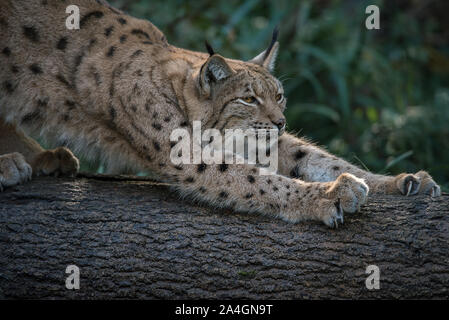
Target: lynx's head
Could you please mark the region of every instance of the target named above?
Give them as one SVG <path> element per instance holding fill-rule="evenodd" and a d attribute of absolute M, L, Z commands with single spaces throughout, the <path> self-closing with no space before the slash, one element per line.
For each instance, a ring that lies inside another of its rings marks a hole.
<path fill-rule="evenodd" d="M 212 127 L 222 130 L 231 128 L 236 129 L 278 129 L 280 136 L 285 130 L 286 122 L 283 112 L 286 106 L 286 100 L 281 82 L 272 75 L 279 45 L 277 41 L 278 33 L 275 29 L 271 43 L 267 49 L 248 62 L 226 59 L 215 53 L 211 47 L 207 45 L 210 56 L 202 66 L 196 79 L 200 97 L 207 102 L 214 111 L 214 120 Z"/>

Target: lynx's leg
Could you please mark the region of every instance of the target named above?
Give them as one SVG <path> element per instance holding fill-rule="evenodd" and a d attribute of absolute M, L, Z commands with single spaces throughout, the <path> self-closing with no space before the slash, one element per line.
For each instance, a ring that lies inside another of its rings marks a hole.
<path fill-rule="evenodd" d="M 372 193 L 413 195 L 416 194 L 428 194 L 432 196 L 437 196 L 441 195 L 440 187 L 436 184 L 430 175 L 424 171 L 420 171 L 415 174 L 408 174 L 404 173 L 397 176 L 387 176 L 371 173 L 363 170 L 351 164 L 344 160 L 338 158 L 304 140 L 288 134 L 285 134 L 279 138 L 279 155 L 283 155 L 279 159 L 279 172 L 284 175 L 309 181 L 318 181 L 320 182 L 333 181 L 339 177 L 342 173 L 349 173 L 354 175 L 359 178 L 363 178 L 368 185 Z"/>
<path fill-rule="evenodd" d="M 75 156 L 66 148 L 58 148 L 51 150 L 45 150 L 35 141 L 24 134 L 21 130 L 10 124 L 7 124 L 0 118 L 0 191 L 4 187 L 8 187 L 30 180 L 33 173 L 36 175 L 42 174 L 49 175 L 67 174 L 71 175 L 76 174 L 79 169 L 79 162 Z"/>
<path fill-rule="evenodd" d="M 226 208 L 241 212 L 253 212 L 273 216 L 292 223 L 307 220 L 315 220 L 323 222 L 330 227 L 334 227 L 343 222 L 344 212 L 354 212 L 365 202 L 368 191 L 368 187 L 363 181 L 349 174 L 343 175 L 337 181 L 324 183 L 306 182 L 276 174 L 268 175 L 260 175 L 259 169 L 249 164 L 183 164 L 175 165 L 171 161 L 168 153 L 158 152 L 156 162 L 164 164 L 163 179 L 168 182 L 184 197 L 199 200 L 215 207 Z"/>

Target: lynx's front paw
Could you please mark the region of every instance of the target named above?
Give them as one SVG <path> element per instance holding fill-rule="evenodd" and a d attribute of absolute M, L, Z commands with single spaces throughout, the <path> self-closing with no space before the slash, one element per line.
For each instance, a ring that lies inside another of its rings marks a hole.
<path fill-rule="evenodd" d="M 32 170 L 31 166 L 27 163 L 23 155 L 19 153 L 13 153 L 0 156 L 0 191 L 3 191 L 3 188 L 13 186 L 21 183 L 27 181 L 31 180 L 32 174 Z"/>
<path fill-rule="evenodd" d="M 369 189 L 363 179 L 360 179 L 349 173 L 344 173 L 339 176 L 335 182 L 331 183 L 330 188 L 326 191 L 325 196 L 330 202 L 323 212 L 324 214 L 322 218 L 325 224 L 331 227 L 337 227 L 339 222 L 343 223 L 344 221 L 343 217 L 344 212 L 353 213 L 359 211 L 361 206 L 365 203 L 368 195 Z"/>
<path fill-rule="evenodd" d="M 408 174 L 404 173 L 399 175 L 395 177 L 395 184 L 401 193 L 406 196 L 418 194 L 425 194 L 429 195 L 433 197 L 441 195 L 441 189 L 427 172 L 423 171 L 419 171 L 418 173 L 414 174 Z"/>
<path fill-rule="evenodd" d="M 47 150 L 37 155 L 33 161 L 33 166 L 35 175 L 50 175 L 59 176 L 60 174 L 64 175 L 75 176 L 79 169 L 79 161 L 73 154 L 70 150 L 64 147 L 60 147 L 52 150 Z"/>

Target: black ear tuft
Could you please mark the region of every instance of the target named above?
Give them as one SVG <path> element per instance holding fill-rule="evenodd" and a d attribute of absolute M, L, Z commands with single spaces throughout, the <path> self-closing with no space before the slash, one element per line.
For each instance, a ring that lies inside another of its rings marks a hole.
<path fill-rule="evenodd" d="M 211 56 L 215 54 L 215 53 L 212 47 L 206 39 L 205 44 L 206 48 L 208 52 L 210 55 Z"/>
<path fill-rule="evenodd" d="M 272 36 L 272 40 L 268 48 L 265 52 L 263 59 L 264 61 L 268 57 L 273 47 L 277 40 L 279 33 L 279 28 L 280 27 L 276 26 L 273 31 Z"/>

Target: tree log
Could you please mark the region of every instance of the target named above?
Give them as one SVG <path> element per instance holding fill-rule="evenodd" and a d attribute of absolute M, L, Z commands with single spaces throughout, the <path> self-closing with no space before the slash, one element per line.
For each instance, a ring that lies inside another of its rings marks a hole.
<path fill-rule="evenodd" d="M 291 224 L 270 217 L 235 213 L 229 210 L 215 210 L 187 201 L 182 201 L 165 185 L 143 178 L 92 176 L 85 175 L 77 178 L 38 178 L 29 183 L 8 189 L 0 195 L 0 298 L 80 299 L 139 298 L 195 299 L 200 298 L 224 299 L 229 298 L 272 299 L 351 298 L 449 298 L 449 194 L 437 198 L 425 197 L 373 196 L 358 214 L 345 215 L 345 224 L 333 230 L 318 222 Z M 77 265 L 80 270 L 80 290 L 68 290 L 65 285 L 67 265 Z M 366 269 L 371 264 L 380 268 L 380 289 L 368 290 L 365 283 L 368 276 Z"/>

